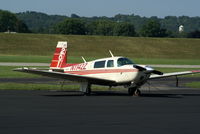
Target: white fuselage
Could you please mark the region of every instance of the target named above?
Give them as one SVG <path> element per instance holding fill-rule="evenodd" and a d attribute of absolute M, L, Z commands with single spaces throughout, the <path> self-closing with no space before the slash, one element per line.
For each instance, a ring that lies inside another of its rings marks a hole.
<path fill-rule="evenodd" d="M 87 62 L 79 64 L 78 64 L 64 68 L 64 72 L 67 73 L 71 74 L 89 76 L 95 78 L 99 78 L 107 80 L 111 80 L 114 81 L 119 84 L 130 83 L 139 83 L 142 81 L 143 81 L 149 77 L 150 76 L 143 73 L 138 71 L 139 70 L 133 67 L 134 63 L 130 63 L 132 64 L 122 60 L 126 60 L 128 58 L 120 57 L 111 57 L 109 58 L 100 59 L 93 61 Z M 121 61 L 123 63 L 120 63 L 120 59 Z"/>

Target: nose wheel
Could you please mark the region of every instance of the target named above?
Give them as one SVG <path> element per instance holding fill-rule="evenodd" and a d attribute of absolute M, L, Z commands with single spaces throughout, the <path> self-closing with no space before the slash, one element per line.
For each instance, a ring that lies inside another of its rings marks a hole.
<path fill-rule="evenodd" d="M 132 96 L 134 95 L 135 96 L 140 96 L 141 95 L 141 91 L 137 88 L 135 87 L 130 88 L 128 90 L 128 94 Z"/>

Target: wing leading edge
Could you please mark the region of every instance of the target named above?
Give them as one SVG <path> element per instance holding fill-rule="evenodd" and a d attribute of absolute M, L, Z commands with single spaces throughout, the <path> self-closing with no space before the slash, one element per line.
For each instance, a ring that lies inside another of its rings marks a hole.
<path fill-rule="evenodd" d="M 165 73 L 162 75 L 157 75 L 155 74 L 151 75 L 149 79 L 155 79 L 169 77 L 175 76 L 186 75 L 191 74 L 200 73 L 200 70 L 192 70 L 194 71 L 190 71 L 178 72 L 169 73 Z"/>
<path fill-rule="evenodd" d="M 27 68 L 19 68 L 12 70 L 15 71 L 27 73 L 36 74 L 38 75 L 50 77 L 62 79 L 73 81 L 80 82 L 88 82 L 92 84 L 107 85 L 114 85 L 117 83 L 114 81 L 105 79 L 95 78 L 87 76 L 79 75 L 70 74 L 61 72 L 58 72 L 46 70 L 42 70 Z"/>

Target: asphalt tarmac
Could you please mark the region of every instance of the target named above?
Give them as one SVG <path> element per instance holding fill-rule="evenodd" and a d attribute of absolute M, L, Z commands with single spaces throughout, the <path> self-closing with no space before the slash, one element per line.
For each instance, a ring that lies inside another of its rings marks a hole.
<path fill-rule="evenodd" d="M 143 134 L 183 134 L 200 133 L 199 125 L 200 123 L 200 90 L 196 88 L 196 90 L 184 87 L 178 88 L 172 85 L 164 85 L 161 86 L 163 90 L 143 90 L 143 95 L 140 97 L 128 96 L 126 91 L 99 91 L 93 92 L 91 96 L 84 96 L 79 92 L 55 91 L 24 91 L 0 90 L 0 134 L 78 134 L 82 133 L 97 134 L 132 134 L 136 133 Z M 154 81 L 150 83 L 157 83 Z M 162 81 L 158 82 L 162 84 Z"/>

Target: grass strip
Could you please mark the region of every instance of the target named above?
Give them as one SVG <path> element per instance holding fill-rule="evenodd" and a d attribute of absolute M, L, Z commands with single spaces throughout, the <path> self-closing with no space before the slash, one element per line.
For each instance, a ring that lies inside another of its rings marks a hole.
<path fill-rule="evenodd" d="M 14 83 L 0 83 L 0 90 L 67 90 L 65 89 L 70 90 L 75 90 L 79 89 L 79 86 L 77 85 L 64 85 L 63 87 L 60 85 L 58 85 L 54 84 L 56 85 L 44 84 L 30 84 Z"/>
<path fill-rule="evenodd" d="M 13 69 L 18 68 L 20 67 L 10 66 L 0 66 L 0 78 L 37 78 L 42 77 L 38 75 L 25 73 L 13 71 Z"/>
<path fill-rule="evenodd" d="M 150 59 L 148 60 L 155 59 L 194 59 L 198 60 L 200 57 L 199 53 L 200 47 L 200 39 L 195 39 L 173 38 L 152 38 L 130 37 L 92 36 L 69 35 L 37 34 L 8 34 L 0 33 L 0 55 L 16 55 L 27 56 L 31 55 L 48 56 L 52 57 L 55 50 L 56 45 L 58 41 L 68 41 L 69 46 L 68 51 L 69 56 L 79 57 L 84 56 L 87 60 L 87 57 L 93 57 L 97 58 L 106 57 L 110 56 L 108 49 L 112 51 L 114 55 L 124 56 L 132 59 L 139 58 Z"/>
<path fill-rule="evenodd" d="M 200 82 L 190 82 L 192 83 L 188 83 L 184 84 L 188 87 L 195 88 L 200 88 Z"/>

